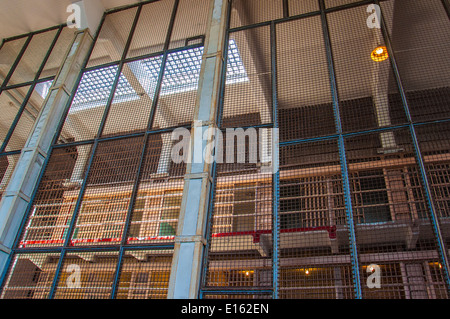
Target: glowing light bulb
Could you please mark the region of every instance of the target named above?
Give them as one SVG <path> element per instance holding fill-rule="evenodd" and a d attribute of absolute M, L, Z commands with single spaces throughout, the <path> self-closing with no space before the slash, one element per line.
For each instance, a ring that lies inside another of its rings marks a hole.
<path fill-rule="evenodd" d="M 379 46 L 373 50 L 371 54 L 372 61 L 379 62 L 385 61 L 389 57 L 387 49 L 385 46 Z"/>
<path fill-rule="evenodd" d="M 381 55 L 384 51 L 384 49 L 382 48 L 378 48 L 375 50 L 376 54 Z"/>
<path fill-rule="evenodd" d="M 309 274 L 309 270 L 306 270 L 305 273 L 306 274 L 308 275 Z"/>

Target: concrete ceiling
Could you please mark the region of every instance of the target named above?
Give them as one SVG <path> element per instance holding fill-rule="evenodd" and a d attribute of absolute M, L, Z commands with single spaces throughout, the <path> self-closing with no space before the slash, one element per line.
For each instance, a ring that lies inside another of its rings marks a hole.
<path fill-rule="evenodd" d="M 29 0 L 0 0 L 0 40 L 6 38 L 31 32 L 66 23 L 68 18 L 71 13 L 67 11 L 67 7 L 71 4 L 79 0 L 41 0 L 37 1 Z M 141 2 L 141 0 L 100 0 L 105 9 L 109 9 L 134 3 Z"/>

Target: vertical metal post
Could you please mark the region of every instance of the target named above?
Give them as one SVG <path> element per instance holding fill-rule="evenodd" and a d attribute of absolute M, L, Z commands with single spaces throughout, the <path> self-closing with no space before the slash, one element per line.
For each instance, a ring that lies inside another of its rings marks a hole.
<path fill-rule="evenodd" d="M 273 226 L 272 235 L 273 247 L 272 258 L 273 264 L 272 268 L 273 299 L 278 299 L 279 295 L 279 279 L 278 281 L 279 273 L 279 238 L 280 230 L 278 209 L 279 205 L 279 181 L 280 177 L 279 170 L 279 153 L 278 118 L 278 102 L 277 79 L 277 52 L 276 29 L 276 24 L 272 20 L 270 27 L 271 62 L 272 82 L 272 118 L 273 128 L 271 136 L 272 142 L 271 148 L 272 150 L 272 160 L 273 174 L 272 179 L 273 183 L 272 214 Z"/>
<path fill-rule="evenodd" d="M 338 87 L 337 86 L 331 43 L 329 35 L 328 21 L 325 12 L 324 0 L 318 0 L 320 8 L 322 25 L 325 43 L 328 65 L 330 80 L 331 91 L 333 99 L 333 108 L 334 112 L 336 129 L 338 134 L 338 142 L 340 162 L 343 185 L 344 196 L 346 211 L 347 222 L 349 229 L 349 241 L 354 287 L 356 299 L 361 299 L 362 297 L 359 257 L 356 242 L 356 231 L 353 216 L 353 211 L 351 197 L 345 146 L 344 142 L 339 105 Z"/>
<path fill-rule="evenodd" d="M 210 5 L 206 39 L 194 117 L 194 121 L 191 131 L 191 142 L 189 160 L 185 177 L 183 196 L 174 251 L 172 266 L 169 284 L 168 298 L 183 299 L 191 299 L 198 298 L 201 276 L 202 259 L 205 245 L 206 221 L 212 185 L 211 177 L 213 166 L 210 152 L 206 152 L 208 157 L 203 159 L 203 152 L 213 137 L 209 134 L 208 141 L 203 141 L 203 133 L 216 129 L 216 116 L 221 80 L 221 74 L 223 63 L 223 47 L 225 31 L 225 17 L 227 5 L 226 0 L 211 0 Z"/>
<path fill-rule="evenodd" d="M 448 292 L 450 293 L 450 278 L 448 253 L 440 225 L 439 218 L 435 208 L 432 193 L 425 166 L 423 157 L 418 140 L 405 91 L 396 60 L 395 54 L 382 11 L 381 24 L 381 29 L 388 51 L 395 79 L 396 79 L 403 104 L 404 109 L 407 119 L 416 157 L 417 162 L 420 172 L 428 208 L 430 212 L 430 218 L 437 243 L 439 255 L 443 266 L 443 269 Z M 375 0 L 376 5 L 380 5 L 379 1 Z"/>

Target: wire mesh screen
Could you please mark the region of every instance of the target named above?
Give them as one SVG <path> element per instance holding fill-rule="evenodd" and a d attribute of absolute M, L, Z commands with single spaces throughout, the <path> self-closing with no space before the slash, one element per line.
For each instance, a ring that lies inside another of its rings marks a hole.
<path fill-rule="evenodd" d="M 16 118 L 17 117 L 21 117 L 19 113 L 25 100 L 27 95 L 29 92 L 30 86 L 23 86 L 16 88 L 2 91 L 0 95 L 0 106 L 2 113 L 2 125 L 0 129 L 0 142 L 3 144 L 9 141 L 5 141 L 12 126 Z M 14 149 L 9 148 L 5 148 L 6 151 L 13 151 Z M 2 146 L 3 149 L 6 146 Z"/>
<path fill-rule="evenodd" d="M 203 52 L 203 48 L 192 48 L 168 54 L 163 77 L 153 125 L 153 129 L 171 127 L 185 125 L 192 122 L 195 104 Z M 148 65 L 149 68 L 155 68 L 154 65 Z M 154 64 L 154 60 L 150 62 Z"/>
<path fill-rule="evenodd" d="M 349 237 L 346 216 L 341 170 L 339 163 L 339 153 L 336 141 L 325 141 L 282 147 L 280 151 L 279 237 L 280 275 L 279 281 L 281 298 L 317 298 L 322 299 L 331 298 L 335 299 L 352 298 L 353 292 L 348 243 Z"/>
<path fill-rule="evenodd" d="M 66 237 L 69 226 L 78 197 L 82 179 L 84 178 L 86 165 L 88 159 L 91 151 L 91 145 L 81 145 L 83 146 L 55 148 L 52 153 L 32 204 L 31 210 L 27 219 L 25 228 L 21 237 L 20 247 L 62 246 Z"/>
<path fill-rule="evenodd" d="M 173 159 L 172 149 L 182 138 L 168 130 L 162 133 L 153 129 L 191 125 L 203 54 L 203 48 L 206 29 L 206 15 L 209 9 L 209 1 L 200 1 L 189 7 L 190 2 L 180 1 L 175 15 L 174 0 L 147 3 L 107 13 L 87 66 L 82 74 L 58 136 L 35 194 L 22 230 L 17 249 L 52 248 L 65 253 L 55 265 L 56 281 L 50 280 L 45 298 L 167 298 L 173 248 L 178 225 L 187 163 Z M 52 73 L 66 36 L 64 28 L 44 69 L 46 74 Z M 48 89 L 43 82 L 37 84 L 21 117 L 30 111 L 31 102 L 36 94 L 42 96 Z M 1 161 L 6 181 L 11 161 Z M 188 150 L 187 146 L 176 155 L 185 160 Z M 23 88 L 15 88 L 10 95 L 18 100 L 17 92 Z M 168 37 L 169 25 L 173 26 L 172 40 Z M 154 25 L 155 21 L 149 16 L 159 20 L 162 25 Z M 9 140 L 16 141 L 15 130 Z M 131 59 L 124 59 L 126 49 Z M 18 111 L 10 114 L 13 121 Z M 136 33 L 131 32 L 134 20 Z M 29 92 L 24 91 L 22 101 Z M 140 15 L 136 21 L 136 14 L 139 9 Z M 0 96 L 11 99 L 9 95 Z"/>
<path fill-rule="evenodd" d="M 183 177 L 186 170 L 185 164 L 182 163 L 178 164 L 173 161 L 171 155 L 171 150 L 173 143 L 171 133 L 153 134 L 149 136 L 142 166 L 140 178 L 135 201 L 133 208 L 127 240 L 128 244 L 157 243 L 164 243 L 173 242 L 176 234 L 177 229 L 184 183 Z"/>
<path fill-rule="evenodd" d="M 126 57 L 136 57 L 163 51 L 175 1 L 175 0 L 158 1 L 144 5 L 142 8 L 130 46 Z"/>
<path fill-rule="evenodd" d="M 416 127 L 417 136 L 423 157 L 429 184 L 434 201 L 433 204 L 439 219 L 442 233 L 446 244 L 450 244 L 450 230 L 448 226 L 450 210 L 450 193 L 449 177 L 450 165 L 448 157 L 450 149 L 449 141 L 450 131 L 450 126 L 448 122 L 445 123 L 431 124 Z"/>
<path fill-rule="evenodd" d="M 280 141 L 294 140 L 333 134 L 336 133 L 328 69 L 320 17 L 316 16 L 310 18 L 290 21 L 276 25 L 277 35 L 277 66 L 278 108 L 280 135 Z"/>
<path fill-rule="evenodd" d="M 6 78 L 23 47 L 28 37 L 23 37 L 18 39 L 4 42 L 0 50 L 0 59 L 2 62 L 0 65 L 0 85 L 7 84 L 3 82 Z"/>
<path fill-rule="evenodd" d="M 118 256 L 118 252 L 81 252 L 77 253 L 69 253 L 64 257 L 62 270 L 59 277 L 54 298 L 57 299 L 108 299 L 111 294 L 113 284 L 114 274 L 116 270 Z"/>
<path fill-rule="evenodd" d="M 102 142 L 97 147 L 90 168 L 80 209 L 77 213 L 77 221 L 72 236 L 71 244 L 76 245 L 113 244 L 120 243 L 122 236 L 134 183 L 138 168 L 140 155 L 143 147 L 143 136 Z"/>
<path fill-rule="evenodd" d="M 45 299 L 48 297 L 54 277 L 60 254 L 58 253 L 34 253 L 30 254 L 19 254 L 15 255 L 11 264 L 4 286 L 1 296 L 2 299 Z"/>
<path fill-rule="evenodd" d="M 234 0 L 232 3 L 232 10 L 231 15 L 230 28 L 232 28 L 249 25 L 255 24 L 260 22 L 264 22 L 284 17 L 283 16 L 283 0 Z"/>
<path fill-rule="evenodd" d="M 221 127 L 241 127 L 271 123 L 272 121 L 272 96 L 271 63 L 270 32 L 269 27 L 259 27 L 231 33 L 229 41 L 229 54 L 227 66 L 227 79 L 224 96 L 222 120 Z"/>
<path fill-rule="evenodd" d="M 258 143 L 257 136 L 249 133 L 248 138 L 236 139 L 235 143 L 230 144 L 235 137 L 227 133 L 225 142 L 227 163 L 217 163 L 217 170 L 213 209 L 210 224 L 210 234 L 208 252 L 208 272 L 206 278 L 206 287 L 244 288 L 243 289 L 262 288 L 271 289 L 272 283 L 272 173 L 264 170 L 264 165 L 256 156 L 257 149 L 250 146 Z M 234 156 L 230 155 L 235 149 L 239 151 L 233 155 L 245 154 L 245 159 L 239 160 Z"/>
<path fill-rule="evenodd" d="M 425 2 L 383 1 L 381 6 L 389 37 L 385 39 L 382 28 L 370 26 L 372 14 L 370 3 L 348 0 L 324 0 L 325 12 L 319 15 L 320 1 L 273 1 L 267 6 L 261 2 L 234 0 L 230 16 L 227 71 L 220 124 L 222 128 L 255 126 L 264 123 L 271 123 L 272 105 L 276 106 L 280 131 L 280 165 L 278 194 L 275 198 L 270 182 L 265 188 L 280 218 L 276 222 L 267 209 L 267 220 L 278 226 L 278 233 L 265 237 L 273 231 L 262 231 L 252 239 L 254 221 L 265 209 L 257 208 L 253 219 L 253 201 L 258 205 L 259 183 L 269 181 L 258 174 L 259 165 L 217 163 L 204 284 L 204 298 L 226 298 L 244 287 L 256 295 L 256 289 L 274 286 L 271 259 L 277 257 L 278 276 L 276 285 L 279 298 L 302 298 L 337 299 L 354 298 L 358 293 L 354 288 L 360 284 L 363 298 L 409 299 L 448 298 L 446 270 L 441 261 L 439 239 L 433 230 L 432 205 L 436 211 L 444 241 L 449 242 L 447 222 L 448 208 L 447 122 L 416 126 L 421 153 L 415 145 L 415 134 L 405 110 L 411 111 L 412 121 L 447 120 L 446 103 L 448 97 L 446 75 L 447 60 L 443 60 L 447 40 L 448 18 L 441 1 L 432 1 L 425 9 Z M 251 248 L 251 243 L 263 243 L 263 252 L 268 253 L 266 261 Z M 431 192 L 423 182 L 421 160 L 423 159 Z M 233 73 L 240 68 L 245 74 L 240 81 L 233 81 Z M 356 228 L 356 241 L 350 241 L 352 230 Z M 250 155 L 251 149 L 241 149 L 241 154 Z M 276 37 L 271 39 L 269 32 L 272 28 Z M 404 93 L 410 109 L 405 108 Z M 245 195 L 237 194 L 238 185 Z M 276 83 L 271 83 L 275 71 Z M 234 60 L 229 57 L 234 49 Z M 277 238 L 277 247 L 271 242 Z M 264 105 L 270 106 L 264 113 Z"/>
<path fill-rule="evenodd" d="M 450 62 L 444 52 L 450 50 L 450 21 L 444 9 L 442 1 L 435 0 L 427 1 L 421 0 L 415 2 L 413 6 L 404 1 L 388 1 L 380 3 L 392 42 L 393 49 L 408 102 L 413 121 L 417 122 L 447 118 L 449 113 L 450 81 L 446 75 L 450 73 Z"/>
<path fill-rule="evenodd" d="M 369 297 L 384 298 L 405 298 L 405 293 L 414 288 L 409 286 L 415 284 L 401 279 L 402 274 L 410 280 L 415 276 L 413 271 L 424 272 L 411 265 L 404 266 L 405 262 L 419 265 L 424 263 L 438 262 L 437 245 L 430 223 L 430 213 L 426 202 L 424 188 L 413 148 L 410 132 L 406 129 L 359 136 L 346 139 L 347 156 L 349 168 L 349 175 L 354 218 L 356 225 L 356 240 L 361 256 L 361 261 L 367 266 L 373 263 L 377 265 L 374 270 L 361 269 L 362 276 L 376 271 L 380 274 L 381 286 L 377 289 L 371 290 L 369 285 L 365 285 L 363 293 Z M 383 133 L 389 133 L 398 150 L 393 153 L 384 153 L 381 143 Z M 432 284 L 426 279 L 421 288 L 426 296 L 427 286 Z M 401 271 L 402 267 L 406 267 L 406 273 Z M 407 274 L 410 268 L 413 275 Z M 412 298 L 417 295 L 408 295 Z M 382 264 L 387 261 L 387 265 Z"/>
<path fill-rule="evenodd" d="M 50 81 L 42 82 L 36 84 L 31 94 L 25 102 L 25 106 L 22 105 L 18 113 L 20 117 L 13 131 L 6 147 L 6 150 L 18 150 L 22 149 L 25 145 L 27 140 L 38 117 L 45 99 L 47 96 L 52 83 L 51 79 Z"/>
<path fill-rule="evenodd" d="M 310 13 L 311 12 L 318 11 L 319 9 L 319 2 L 316 0 L 289 0 L 288 3 L 288 15 L 290 16 L 294 16 L 302 14 Z"/>
<path fill-rule="evenodd" d="M 331 45 L 333 50 L 333 56 L 339 95 L 339 102 L 343 132 L 358 131 L 404 123 L 407 121 L 395 82 L 389 60 L 373 60 L 373 50 L 387 50 L 379 28 L 367 28 L 367 5 L 333 13 L 327 15 L 329 24 Z"/>
<path fill-rule="evenodd" d="M 85 72 L 82 77 L 60 133 L 59 139 L 59 143 L 65 143 L 92 139 L 98 137 L 98 133 L 106 107 L 108 103 L 118 71 L 118 66 L 110 66 Z M 119 77 L 119 82 L 115 96 L 116 97 L 121 93 L 129 93 L 132 89 L 122 73 Z"/>
<path fill-rule="evenodd" d="M 173 250 L 157 250 L 135 250 L 127 251 L 123 260 L 117 294 L 117 299 L 164 299 L 167 297 Z"/>
<path fill-rule="evenodd" d="M 58 72 L 61 65 L 64 61 L 65 56 L 69 49 L 74 38 L 74 28 L 64 27 L 59 35 L 55 44 L 42 70 L 39 78 L 41 79 L 56 76 L 57 72 Z"/>
<path fill-rule="evenodd" d="M 34 80 L 35 76 L 43 62 L 44 58 L 49 50 L 52 43 L 57 33 L 57 30 L 53 30 L 33 35 L 31 40 L 27 47 L 25 52 L 15 70 L 8 84 L 9 85 L 28 82 Z"/>
<path fill-rule="evenodd" d="M 324 0 L 324 1 L 326 8 L 330 8 L 339 6 L 354 3 L 359 1 L 357 0 Z"/>
<path fill-rule="evenodd" d="M 210 4 L 209 0 L 180 0 L 178 5 L 177 12 L 170 40 L 169 49 L 173 49 L 200 43 L 203 39 L 206 31 L 206 24 L 208 12 Z"/>
<path fill-rule="evenodd" d="M 121 135 L 138 132 L 142 132 L 147 130 L 154 101 L 162 62 L 162 56 L 158 56 L 152 57 L 123 64 L 121 76 L 121 80 L 117 86 L 108 114 L 103 132 L 103 136 Z"/>
<path fill-rule="evenodd" d="M 98 37 L 88 62 L 87 67 L 92 67 L 120 60 L 124 52 L 136 14 L 138 8 L 131 8 L 126 10 L 123 10 L 106 15 L 105 19 L 99 32 Z"/>

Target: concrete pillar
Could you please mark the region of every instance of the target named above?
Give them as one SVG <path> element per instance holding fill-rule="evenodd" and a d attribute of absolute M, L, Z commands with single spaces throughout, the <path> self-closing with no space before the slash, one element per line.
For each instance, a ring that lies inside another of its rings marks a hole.
<path fill-rule="evenodd" d="M 0 205 L 0 274 L 2 273 L 23 219 L 40 174 L 51 147 L 57 129 L 64 115 L 66 106 L 69 101 L 71 93 L 75 87 L 80 69 L 87 55 L 93 39 L 87 30 L 77 32 L 71 46 L 43 104 L 42 109 L 35 123 L 31 133 L 22 151 L 16 167 L 12 175 L 9 183 L 3 195 Z"/>
<path fill-rule="evenodd" d="M 221 70 L 224 58 L 223 54 L 227 0 L 210 0 L 210 6 L 206 40 L 195 111 L 194 116 L 194 123 L 191 130 L 190 153 L 185 177 L 183 197 L 175 243 L 171 274 L 169 283 L 168 298 L 183 299 L 197 299 L 201 275 L 203 251 L 206 241 L 205 236 L 209 197 L 211 185 L 212 164 L 211 155 L 203 158 L 203 153 L 211 154 L 210 148 L 214 146 L 210 142 L 216 129 L 215 121 L 219 95 Z M 208 136 L 207 140 L 203 139 L 204 133 Z"/>

